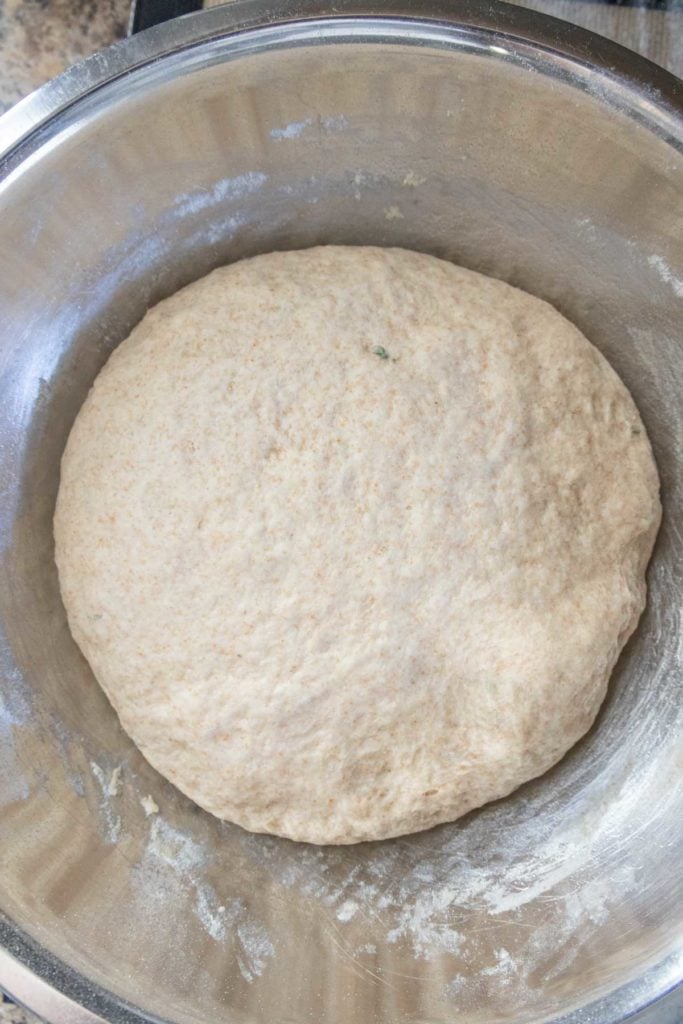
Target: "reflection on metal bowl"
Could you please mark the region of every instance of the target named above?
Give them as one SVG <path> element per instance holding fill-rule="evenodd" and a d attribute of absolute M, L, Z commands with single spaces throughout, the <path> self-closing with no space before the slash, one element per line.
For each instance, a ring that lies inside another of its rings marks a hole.
<path fill-rule="evenodd" d="M 616 1023 L 662 996 L 680 977 L 680 897 L 674 869 L 681 856 L 680 727 L 680 533 L 683 360 L 679 337 L 682 125 L 674 79 L 625 51 L 562 23 L 497 3 L 422 6 L 346 3 L 343 18 L 307 1 L 275 16 L 261 0 L 238 2 L 160 27 L 89 61 L 42 89 L 0 120 L 0 147 L 6 151 L 0 181 L 0 459 L 3 586 L 0 595 L 2 706 L 1 983 L 54 1021 L 140 1020 L 268 1022 L 534 1024 L 543 1021 Z M 429 251 L 510 281 L 556 304 L 603 351 L 633 392 L 654 445 L 663 485 L 664 520 L 651 568 L 649 606 L 614 675 L 608 700 L 593 731 L 555 769 L 506 800 L 428 833 L 359 847 L 319 849 L 246 833 L 201 812 L 150 769 L 125 735 L 68 633 L 54 566 L 51 521 L 61 452 L 72 420 L 97 370 L 150 304 L 219 264 L 253 253 L 325 242 L 397 245 Z"/>

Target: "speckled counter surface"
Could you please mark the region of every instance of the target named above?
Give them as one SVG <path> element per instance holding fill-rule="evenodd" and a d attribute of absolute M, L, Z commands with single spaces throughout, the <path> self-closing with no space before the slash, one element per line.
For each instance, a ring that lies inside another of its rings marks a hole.
<path fill-rule="evenodd" d="M 4 110 L 38 86 L 59 73 L 69 65 L 125 36 L 130 5 L 129 0 L 25 0 L 0 0 L 0 111 Z"/>
<path fill-rule="evenodd" d="M 125 36 L 130 12 L 130 0 L 0 0 L 0 113 L 31 91 L 75 62 Z M 578 0 L 516 0 L 531 8 L 568 20 L 614 39 L 624 45 L 639 52 L 677 74 L 683 77 L 683 0 L 668 0 L 667 9 L 655 10 Z M 654 1008 L 637 1021 L 641 1024 L 681 1024 L 683 1020 L 683 1002 Z M 0 1024 L 35 1024 L 37 1019 L 0 995 Z M 205 0 L 206 6 L 213 6 L 221 0 Z"/>

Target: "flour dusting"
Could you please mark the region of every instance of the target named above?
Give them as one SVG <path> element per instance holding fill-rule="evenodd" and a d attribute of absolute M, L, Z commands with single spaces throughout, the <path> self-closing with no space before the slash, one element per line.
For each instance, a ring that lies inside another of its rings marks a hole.
<path fill-rule="evenodd" d="M 420 900 L 408 901 L 404 909 L 399 912 L 398 923 L 387 934 L 387 941 L 393 944 L 404 938 L 409 941 L 416 956 L 423 959 L 430 959 L 436 951 L 457 954 L 461 951 L 463 943 L 463 935 L 447 921 L 440 918 L 457 900 L 457 887 L 442 886 L 424 894 Z"/>
<path fill-rule="evenodd" d="M 194 914 L 206 933 L 213 941 L 233 950 L 240 973 L 245 981 L 250 983 L 262 975 L 275 952 L 275 948 L 265 928 L 254 916 L 243 898 L 222 899 L 214 886 L 205 877 L 212 859 L 205 847 L 158 815 L 159 808 L 150 796 L 140 801 L 146 811 L 150 800 L 155 808 L 142 861 L 134 873 L 138 897 L 152 908 L 157 905 L 168 911 L 169 907 L 179 906 L 185 898 L 190 897 Z"/>
<path fill-rule="evenodd" d="M 342 131 L 349 127 L 348 119 L 343 115 L 322 117 L 321 122 L 322 126 L 326 131 L 333 132 Z"/>
<path fill-rule="evenodd" d="M 118 766 L 111 773 L 107 786 L 106 795 L 113 797 L 117 796 L 120 791 L 122 766 Z"/>
<path fill-rule="evenodd" d="M 295 139 L 300 137 L 305 131 L 309 127 L 313 124 L 313 119 L 309 117 L 303 120 L 296 122 L 292 122 L 282 128 L 275 128 L 270 130 L 270 137 L 277 141 L 288 139 Z"/>
<path fill-rule="evenodd" d="M 162 818 L 158 817 L 153 820 L 150 827 L 149 840 L 147 848 L 147 855 L 158 859 L 178 873 L 192 879 L 194 871 L 205 862 L 206 855 L 201 846 L 189 837 L 173 827 Z"/>
<path fill-rule="evenodd" d="M 336 132 L 345 130 L 350 125 L 345 115 L 327 115 L 329 116 L 308 117 L 302 120 L 291 122 L 284 127 L 271 129 L 269 133 L 271 138 L 276 141 L 299 139 L 308 129 L 317 125 L 323 132 Z"/>
<path fill-rule="evenodd" d="M 105 840 L 110 844 L 115 844 L 121 836 L 121 819 L 112 806 L 110 799 L 113 794 L 109 791 L 112 783 L 112 774 L 107 774 L 100 765 L 93 761 L 90 764 L 91 770 L 97 782 L 101 792 L 99 803 L 99 810 L 103 820 Z"/>
<path fill-rule="evenodd" d="M 0 717 L 0 803 L 5 806 L 24 801 L 30 796 L 30 788 L 27 780 L 21 771 L 17 771 L 16 767 L 19 763 L 17 756 L 13 735 L 13 725 Z"/>
<path fill-rule="evenodd" d="M 245 916 L 237 923 L 237 934 L 241 947 L 241 951 L 238 955 L 238 963 L 240 971 L 245 980 L 249 982 L 262 975 L 268 961 L 275 953 L 274 946 L 262 926 Z"/>
<path fill-rule="evenodd" d="M 600 792 L 577 791 L 570 799 L 548 807 L 542 792 L 484 809 L 463 825 L 457 823 L 400 841 L 362 845 L 352 850 L 335 850 L 284 843 L 272 837 L 237 833 L 242 847 L 282 887 L 324 909 L 344 926 L 345 948 L 352 957 L 374 956 L 378 951 L 407 950 L 419 963 L 439 962 L 449 956 L 455 969 L 444 982 L 443 998 L 468 1001 L 482 984 L 491 998 L 528 1000 L 536 971 L 544 970 L 548 982 L 574 969 L 583 945 L 606 924 L 623 894 L 640 885 L 637 868 L 621 855 L 621 844 L 659 767 L 643 766 L 634 781 L 627 752 L 617 749 L 612 756 L 611 784 Z M 610 872 L 594 877 L 594 856 L 598 846 L 614 859 Z M 555 785 L 562 791 L 562 778 Z"/>
<path fill-rule="evenodd" d="M 196 901 L 196 912 L 207 932 L 215 941 L 220 942 L 224 941 L 227 935 L 225 911 L 225 906 L 218 903 L 218 899 L 214 891 L 206 886 L 197 886 Z"/>
<path fill-rule="evenodd" d="M 336 916 L 339 921 L 344 922 L 350 921 L 356 914 L 358 910 L 358 904 L 353 900 L 346 900 L 339 908 L 336 913 Z"/>
<path fill-rule="evenodd" d="M 16 754 L 14 739 L 14 729 L 28 722 L 30 718 L 30 711 L 28 703 L 23 694 L 23 682 L 17 667 L 6 670 L 6 686 L 0 693 L 0 800 L 3 807 L 29 798 L 30 786 Z M 2 654 L 3 664 L 7 662 L 11 650 L 3 644 Z"/>
<path fill-rule="evenodd" d="M 222 179 L 217 182 L 209 189 L 204 188 L 192 193 L 179 196 L 173 208 L 173 214 L 175 218 L 183 218 L 189 215 L 194 215 L 209 207 L 215 206 L 223 202 L 243 198 L 260 190 L 269 178 L 264 172 L 252 171 L 235 177 Z"/>
<path fill-rule="evenodd" d="M 149 794 L 140 798 L 140 803 L 145 813 L 145 817 L 149 817 L 159 812 L 159 807 L 151 795 Z"/>
<path fill-rule="evenodd" d="M 652 254 L 648 258 L 647 262 L 658 274 L 661 279 L 666 283 L 670 285 L 677 297 L 683 298 L 683 279 L 677 277 L 662 257 L 656 254 Z"/>

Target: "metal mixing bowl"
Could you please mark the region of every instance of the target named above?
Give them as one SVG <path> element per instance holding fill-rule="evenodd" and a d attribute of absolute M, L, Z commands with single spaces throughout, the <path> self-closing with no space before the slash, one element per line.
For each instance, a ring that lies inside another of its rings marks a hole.
<path fill-rule="evenodd" d="M 683 358 L 679 341 L 682 235 L 680 154 L 683 132 L 674 78 L 606 41 L 530 12 L 490 2 L 425 7 L 349 4 L 334 18 L 307 1 L 276 17 L 266 2 L 237 3 L 172 23 L 91 59 L 26 100 L 0 120 L 0 382 L 1 677 L 3 686 L 0 880 L 1 930 L 0 983 L 55 1022 L 150 1020 L 304 1024 L 617 1022 L 659 998 L 680 978 L 681 740 L 680 533 Z M 555 769 L 507 799 L 429 833 L 349 848 L 320 849 L 245 833 L 198 810 L 151 769 L 128 740 L 68 633 L 53 561 L 51 521 L 61 451 L 76 412 L 102 362 L 152 303 L 217 265 L 256 252 L 325 242 L 390 244 L 425 250 L 508 280 L 555 303 L 599 346 L 632 390 L 653 443 L 663 483 L 664 520 L 649 576 L 649 608 L 616 670 L 606 704 L 594 729 Z"/>

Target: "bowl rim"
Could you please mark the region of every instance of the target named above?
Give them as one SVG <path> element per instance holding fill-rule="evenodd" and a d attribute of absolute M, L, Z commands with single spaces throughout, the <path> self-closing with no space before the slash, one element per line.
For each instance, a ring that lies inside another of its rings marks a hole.
<path fill-rule="evenodd" d="M 222 40 L 237 44 L 243 35 L 279 29 L 283 34 L 295 29 L 356 31 L 359 42 L 372 29 L 409 32 L 414 41 L 438 28 L 460 36 L 461 48 L 482 35 L 504 55 L 504 42 L 517 42 L 541 52 L 549 60 L 562 60 L 582 71 L 587 92 L 598 82 L 625 98 L 622 108 L 683 153 L 683 82 L 668 71 L 612 41 L 560 19 L 498 0 L 462 0 L 455 11 L 448 0 L 422 0 L 418 9 L 411 0 L 338 0 L 333 10 L 325 0 L 286 0 L 275 12 L 267 0 L 234 0 L 229 4 L 179 17 L 124 40 L 74 65 L 27 96 L 0 117 L 0 187 L 34 153 L 64 129 L 62 114 L 72 112 L 87 98 L 116 84 L 162 62 L 168 70 L 174 56 L 180 59 L 189 50 Z M 53 1024 L 146 1024 L 163 1020 L 129 1003 L 78 972 L 27 935 L 0 910 L 0 986 L 19 1003 Z M 552 1024 L 620 1024 L 659 1002 L 683 983 L 683 948 L 647 968 L 642 975 L 602 997 L 554 1020 Z"/>
<path fill-rule="evenodd" d="M 557 54 L 639 94 L 646 115 L 665 115 L 672 133 L 672 140 L 683 146 L 683 80 L 648 59 L 607 38 L 560 19 L 501 0 L 460 0 L 456 13 L 448 0 L 421 0 L 419 8 L 410 0 L 339 0 L 333 7 L 328 0 L 285 0 L 275 11 L 267 0 L 234 0 L 229 4 L 177 17 L 120 41 L 75 64 L 34 91 L 0 115 L 0 180 L 13 151 L 56 117 L 63 110 L 116 79 L 158 60 L 218 38 L 266 28 L 311 22 L 368 24 L 379 19 L 422 26 L 437 25 L 492 34 L 502 41 L 508 37 L 521 39 L 544 51 Z"/>

